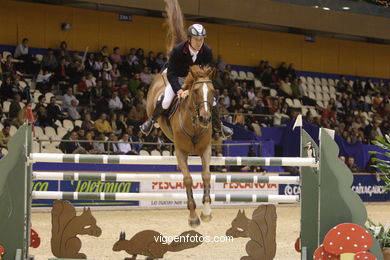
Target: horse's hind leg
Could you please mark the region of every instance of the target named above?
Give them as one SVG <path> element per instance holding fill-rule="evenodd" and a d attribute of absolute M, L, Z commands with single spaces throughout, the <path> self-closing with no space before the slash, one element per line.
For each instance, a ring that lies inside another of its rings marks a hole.
<path fill-rule="evenodd" d="M 204 186 L 203 205 L 203 209 L 201 215 L 201 217 L 202 221 L 206 222 L 210 221 L 212 217 L 211 208 L 210 186 L 210 181 L 211 177 L 210 170 L 210 166 L 211 146 L 209 146 L 205 151 L 201 157 L 202 161 L 202 177 Z"/>
<path fill-rule="evenodd" d="M 188 154 L 186 154 L 182 151 L 179 149 L 176 150 L 176 155 L 178 163 L 178 165 L 183 175 L 183 182 L 186 188 L 187 198 L 187 208 L 189 209 L 190 213 L 188 221 L 190 226 L 193 227 L 200 225 L 200 221 L 195 209 L 196 209 L 196 205 L 195 201 L 193 197 L 193 193 L 192 189 L 193 181 L 189 171 L 187 162 L 188 158 Z"/>

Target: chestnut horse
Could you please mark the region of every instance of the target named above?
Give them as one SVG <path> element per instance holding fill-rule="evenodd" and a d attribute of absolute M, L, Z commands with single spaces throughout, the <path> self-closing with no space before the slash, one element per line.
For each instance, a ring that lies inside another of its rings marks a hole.
<path fill-rule="evenodd" d="M 211 138 L 212 134 L 211 119 L 211 109 L 214 99 L 214 89 L 211 79 L 215 69 L 209 67 L 201 68 L 198 66 L 192 66 L 188 75 L 185 81 L 185 89 L 188 90 L 188 96 L 181 99 L 176 111 L 169 120 L 169 125 L 166 117 L 162 116 L 157 121 L 165 135 L 174 143 L 178 165 L 183 175 L 183 181 L 186 188 L 187 198 L 187 206 L 190 212 L 189 219 L 189 225 L 194 226 L 200 225 L 200 221 L 195 210 L 196 206 L 192 190 L 193 181 L 188 168 L 188 155 L 200 155 L 202 164 L 202 178 L 204 186 L 203 205 L 203 210 L 201 214 L 202 221 L 211 221 L 211 214 L 210 181 L 211 176 L 209 171 L 211 152 Z M 157 101 L 164 92 L 166 78 L 166 74 L 161 74 L 154 79 L 149 90 L 147 97 L 147 113 L 149 117 L 152 114 Z"/>
<path fill-rule="evenodd" d="M 174 143 L 178 165 L 183 175 L 183 181 L 186 188 L 187 198 L 187 206 L 190 212 L 189 217 L 189 224 L 192 226 L 198 226 L 200 221 L 196 212 L 196 205 L 193 195 L 192 189 L 193 181 L 188 168 L 188 156 L 193 155 L 197 155 L 201 157 L 202 167 L 202 177 L 204 186 L 203 205 L 203 209 L 201 215 L 202 220 L 206 222 L 211 220 L 210 176 L 209 165 L 210 167 L 212 129 L 211 122 L 211 110 L 214 100 L 214 91 L 212 80 L 215 70 L 209 67 L 192 66 L 189 71 L 184 83 L 185 89 L 188 93 L 187 97 L 182 97 L 175 113 L 170 117 L 169 122 L 165 116 L 161 116 L 157 121 L 165 135 Z M 165 0 L 167 16 L 168 31 L 167 38 L 167 53 L 171 51 L 174 45 L 186 40 L 186 34 L 184 30 L 184 20 L 183 15 L 177 0 Z M 163 95 L 167 78 L 166 73 L 162 73 L 154 78 L 147 95 L 147 113 L 150 118 L 157 102 Z"/>

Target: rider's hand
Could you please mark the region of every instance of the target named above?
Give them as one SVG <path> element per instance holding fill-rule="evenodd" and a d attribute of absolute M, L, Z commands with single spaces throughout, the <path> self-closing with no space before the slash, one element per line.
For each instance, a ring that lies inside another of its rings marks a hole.
<path fill-rule="evenodd" d="M 179 99 L 184 99 L 188 96 L 189 92 L 190 91 L 186 90 L 180 89 L 177 93 Z"/>

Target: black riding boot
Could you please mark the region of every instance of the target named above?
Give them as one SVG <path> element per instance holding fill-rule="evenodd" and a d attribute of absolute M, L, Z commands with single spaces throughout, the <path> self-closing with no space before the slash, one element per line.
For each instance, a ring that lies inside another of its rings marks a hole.
<path fill-rule="evenodd" d="M 158 118 L 160 116 L 165 112 L 165 110 L 162 106 L 162 102 L 163 98 L 161 98 L 157 103 L 152 115 L 148 120 L 141 125 L 140 129 L 143 134 L 147 136 L 149 135 L 153 128 L 153 126 L 155 122 Z"/>
<path fill-rule="evenodd" d="M 214 132 L 221 133 L 222 133 L 223 137 L 228 138 L 226 137 L 230 137 L 233 135 L 233 131 L 232 129 L 228 127 L 223 125 L 221 121 L 219 116 L 219 112 L 217 106 L 213 106 L 212 109 L 212 125 Z"/>

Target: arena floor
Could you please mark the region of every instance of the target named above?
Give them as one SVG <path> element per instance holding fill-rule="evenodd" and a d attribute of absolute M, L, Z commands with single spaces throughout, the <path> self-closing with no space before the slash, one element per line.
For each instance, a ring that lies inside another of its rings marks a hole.
<path fill-rule="evenodd" d="M 112 247 L 119 238 L 120 231 L 125 231 L 127 240 L 137 232 L 148 229 L 157 231 L 164 235 L 170 235 L 174 236 L 191 229 L 187 224 L 187 210 L 181 209 L 177 210 L 138 210 L 116 211 L 93 211 L 98 224 L 102 229 L 102 235 L 98 237 L 80 236 L 83 244 L 81 251 L 87 255 L 88 259 L 103 260 L 118 260 L 130 256 L 123 251 L 119 252 L 113 252 Z M 236 238 L 233 243 L 205 243 L 195 248 L 173 253 L 171 252 L 166 253 L 164 259 L 173 260 L 183 259 L 204 260 L 237 260 L 246 255 L 245 246 L 248 240 L 247 238 Z M 297 260 L 301 257 L 294 249 L 294 243 L 299 234 L 299 227 L 300 215 L 298 206 L 277 206 L 278 217 L 277 226 L 277 247 L 276 260 Z M 37 249 L 32 249 L 31 254 L 35 255 L 36 260 L 46 260 L 52 256 L 50 248 L 51 228 L 51 217 L 50 212 L 34 212 L 32 216 L 33 227 L 39 234 L 41 238 L 41 246 Z M 222 236 L 229 227 L 239 208 L 213 209 L 213 221 L 207 223 L 203 223 L 195 230 L 203 235 L 216 236 Z M 390 223 L 390 204 L 386 203 L 366 204 L 369 218 L 377 222 Z M 246 215 L 250 218 L 254 208 L 246 208 Z M 136 259 L 144 259 L 147 257 L 139 256 Z"/>

